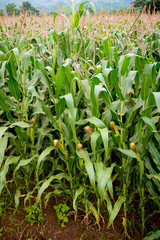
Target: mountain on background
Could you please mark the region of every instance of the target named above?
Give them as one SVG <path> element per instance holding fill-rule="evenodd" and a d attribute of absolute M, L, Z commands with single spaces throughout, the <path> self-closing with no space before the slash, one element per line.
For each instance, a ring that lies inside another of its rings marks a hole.
<path fill-rule="evenodd" d="M 56 11 L 57 9 L 57 3 L 59 2 L 60 5 L 64 4 L 63 5 L 64 8 L 70 9 L 71 5 L 71 0 L 49 0 L 28 0 L 32 5 L 34 7 L 37 9 L 46 11 L 47 12 L 51 12 L 52 10 Z M 94 0 L 90 1 L 93 2 L 95 4 L 96 8 L 96 10 L 101 10 L 99 9 L 103 8 L 107 11 L 116 10 L 118 10 L 122 8 L 128 8 L 128 6 L 131 6 L 131 2 L 133 2 L 133 0 Z M 6 4 L 11 3 L 15 3 L 18 8 L 22 3 L 22 2 L 26 0 L 0 0 L 0 9 L 3 9 L 4 11 L 5 6 L 5 2 Z M 76 6 L 78 6 L 84 0 L 76 0 Z"/>

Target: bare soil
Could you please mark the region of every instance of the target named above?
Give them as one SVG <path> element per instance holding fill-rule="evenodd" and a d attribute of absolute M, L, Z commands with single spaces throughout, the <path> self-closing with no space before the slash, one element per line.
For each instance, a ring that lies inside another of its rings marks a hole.
<path fill-rule="evenodd" d="M 53 207 L 54 205 L 58 205 L 59 202 L 55 202 L 55 200 L 49 202 L 47 209 L 43 209 L 43 213 L 44 219 L 43 223 L 35 223 L 31 227 L 30 223 L 25 221 L 25 214 L 24 207 L 22 203 L 18 210 L 14 214 L 14 210 L 7 211 L 1 221 L 0 219 L 0 240 L 62 240 L 119 240 L 124 239 L 123 228 L 123 211 L 121 211 L 110 228 L 106 228 L 108 220 L 106 216 L 105 220 L 105 227 L 99 231 L 98 227 L 95 222 L 93 218 L 89 217 L 90 223 L 88 227 L 83 223 L 84 215 L 80 215 L 78 219 L 77 223 L 75 223 L 73 213 L 69 217 L 69 222 L 67 223 L 65 228 L 62 228 L 58 222 L 57 218 L 56 213 Z M 140 239 L 140 223 L 141 219 L 137 215 L 136 209 L 135 210 L 130 213 L 129 219 L 130 223 L 130 228 L 129 233 L 132 237 L 131 239 L 137 240 Z M 153 217 L 150 221 L 153 226 L 160 227 L 160 217 Z"/>
<path fill-rule="evenodd" d="M 33 239 L 42 240 L 110 240 L 110 239 L 114 240 L 118 240 L 122 239 L 121 233 L 122 227 L 122 218 L 118 217 L 116 220 L 116 224 L 112 225 L 110 228 L 104 227 L 104 232 L 103 230 L 99 231 L 98 227 L 92 218 L 90 219 L 90 223 L 88 227 L 83 223 L 84 216 L 81 215 L 75 224 L 73 213 L 69 217 L 69 222 L 67 223 L 65 228 L 62 228 L 58 222 L 57 218 L 56 213 L 53 207 L 55 204 L 55 202 L 50 201 L 47 207 L 47 209 L 43 209 L 43 215 L 45 220 L 41 223 L 35 223 L 31 227 L 30 223 L 25 221 L 25 212 L 23 207 L 21 206 L 18 211 L 14 212 L 13 210 L 6 213 L 2 220 L 0 220 L 0 229 L 2 229 L 2 235 L 0 238 L 0 240 L 35 240 Z M 107 224 L 107 218 L 106 220 L 106 226 Z"/>

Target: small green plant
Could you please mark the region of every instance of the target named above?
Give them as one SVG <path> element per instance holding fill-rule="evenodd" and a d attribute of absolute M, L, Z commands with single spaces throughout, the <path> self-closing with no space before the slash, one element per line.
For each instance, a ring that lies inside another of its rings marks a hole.
<path fill-rule="evenodd" d="M 42 209 L 40 209 L 38 205 L 36 203 L 33 205 L 29 206 L 25 208 L 25 211 L 28 213 L 25 218 L 26 221 L 30 222 L 31 226 L 33 226 L 33 224 L 37 222 L 40 223 L 38 222 L 43 222 L 44 219 Z"/>
<path fill-rule="evenodd" d="M 65 223 L 68 223 L 68 219 L 67 214 L 70 208 L 65 204 L 60 204 L 56 206 L 54 206 L 54 208 L 56 211 L 57 216 L 58 220 L 58 222 L 61 222 L 61 226 L 62 228 L 66 227 Z"/>

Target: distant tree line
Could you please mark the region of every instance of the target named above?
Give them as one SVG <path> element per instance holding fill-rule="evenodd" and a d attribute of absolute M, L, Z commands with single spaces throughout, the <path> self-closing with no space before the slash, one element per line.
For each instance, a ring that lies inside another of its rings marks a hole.
<path fill-rule="evenodd" d="M 147 12 L 151 11 L 149 12 L 152 13 L 155 11 L 156 12 L 160 11 L 160 0 L 136 0 L 132 2 L 134 4 L 133 9 L 134 9 L 138 11 L 144 10 L 143 9 L 145 6 L 145 11 Z M 131 10 L 123 8 L 119 10 L 118 11 L 114 10 L 110 13 L 126 13 L 130 11 Z"/>
<path fill-rule="evenodd" d="M 39 10 L 33 7 L 29 2 L 25 1 L 26 2 L 22 2 L 22 6 L 20 7 L 22 12 L 23 12 L 23 11 L 28 13 L 33 14 L 39 15 Z"/>
<path fill-rule="evenodd" d="M 5 8 L 6 8 L 6 11 L 7 15 L 12 16 L 13 14 L 18 15 L 20 15 L 20 13 L 26 13 L 30 15 L 39 15 L 39 10 L 33 7 L 28 1 L 26 1 L 22 2 L 22 4 L 18 9 L 17 6 L 14 4 L 16 3 L 8 3 Z M 3 15 L 3 12 L 0 8 L 0 15 Z"/>
<path fill-rule="evenodd" d="M 157 12 L 160 11 L 160 0 L 136 0 L 132 3 L 134 3 L 134 8 L 139 9 L 137 10 L 141 10 L 145 7 L 146 7 L 146 11 L 150 11 L 152 13 L 153 11 Z"/>
<path fill-rule="evenodd" d="M 30 15 L 39 15 L 40 11 L 35 8 L 27 1 L 24 1 L 20 7 L 18 9 L 14 3 L 9 3 L 6 5 L 6 9 L 7 15 L 12 16 L 13 14 L 18 15 L 20 15 L 20 13 L 26 13 Z M 156 12 L 160 11 L 160 0 L 136 0 L 132 2 L 134 5 L 134 9 L 140 11 L 145 7 L 146 12 L 150 11 L 150 13 Z M 127 13 L 127 9 L 123 8 L 117 11 L 113 9 L 111 13 L 118 13 L 116 12 L 123 13 Z M 91 14 L 94 14 L 94 11 L 92 7 L 88 6 L 87 8 Z M 2 10 L 0 8 L 0 16 L 4 14 Z M 51 14 L 55 14 L 55 12 L 53 11 L 49 13 Z"/>

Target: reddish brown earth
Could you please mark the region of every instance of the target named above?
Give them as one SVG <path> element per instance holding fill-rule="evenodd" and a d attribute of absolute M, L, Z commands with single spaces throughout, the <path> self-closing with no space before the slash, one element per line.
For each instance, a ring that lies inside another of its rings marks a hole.
<path fill-rule="evenodd" d="M 25 212 L 22 205 L 20 208 L 14 215 L 13 210 L 8 211 L 3 218 L 3 223 L 0 219 L 0 231 L 3 227 L 2 234 L 0 240 L 61 240 L 118 240 L 125 239 L 123 234 L 122 217 L 122 211 L 115 220 L 113 225 L 110 228 L 104 227 L 104 231 L 99 231 L 97 226 L 94 221 L 94 219 L 91 220 L 88 229 L 82 222 L 85 216 L 80 216 L 76 225 L 75 223 L 73 214 L 69 217 L 69 221 L 66 228 L 61 228 L 60 224 L 57 219 L 55 210 L 54 209 L 55 202 L 50 201 L 48 205 L 47 209 L 43 209 L 43 215 L 45 220 L 41 223 L 36 223 L 31 227 L 29 222 L 24 221 L 25 216 Z M 132 239 L 137 240 L 141 238 L 138 236 L 138 232 L 140 232 L 140 219 L 136 215 L 134 210 L 130 215 L 131 228 L 132 232 Z M 157 224 L 158 219 L 153 217 L 152 223 L 153 225 L 153 221 Z M 105 220 L 105 224 L 106 226 L 108 221 L 107 216 Z M 135 218 L 133 215 L 131 214 L 135 214 Z"/>
<path fill-rule="evenodd" d="M 9 212 L 4 216 L 3 221 L 4 222 L 0 221 L 0 229 L 3 228 L 2 235 L 4 235 L 0 237 L 0 240 L 35 240 L 33 239 L 42 240 L 110 240 L 110 239 L 114 240 L 118 240 L 122 239 L 121 236 L 121 231 L 122 227 L 120 218 L 116 220 L 116 225 L 109 228 L 104 227 L 104 231 L 99 231 L 97 225 L 93 222 L 89 224 L 88 230 L 82 221 L 84 216 L 79 217 L 77 224 L 75 224 L 73 215 L 70 216 L 66 228 L 61 228 L 60 224 L 57 219 L 55 210 L 54 210 L 53 206 L 50 202 L 47 208 L 43 210 L 43 215 L 45 219 L 42 223 L 36 223 L 31 227 L 29 222 L 24 221 L 25 213 L 23 209 L 19 209 L 19 211 L 14 214 L 13 211 Z"/>

